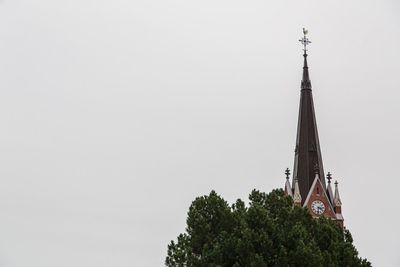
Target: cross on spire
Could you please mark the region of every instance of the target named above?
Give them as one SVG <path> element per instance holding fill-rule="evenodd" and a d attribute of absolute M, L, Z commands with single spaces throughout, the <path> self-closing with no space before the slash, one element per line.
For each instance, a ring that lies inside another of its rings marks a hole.
<path fill-rule="evenodd" d="M 327 177 L 328 183 L 331 183 L 332 176 L 330 172 L 328 172 Z"/>
<path fill-rule="evenodd" d="M 286 176 L 286 179 L 289 179 L 290 173 L 290 171 L 288 167 L 285 172 Z"/>
<path fill-rule="evenodd" d="M 311 41 L 307 38 L 308 30 L 304 28 L 303 29 L 303 38 L 299 40 L 303 45 L 303 48 L 304 54 L 307 54 L 307 45 L 311 43 Z"/>

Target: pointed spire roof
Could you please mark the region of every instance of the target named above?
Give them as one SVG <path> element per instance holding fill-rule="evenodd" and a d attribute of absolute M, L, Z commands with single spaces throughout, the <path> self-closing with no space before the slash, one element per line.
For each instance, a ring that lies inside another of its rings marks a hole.
<path fill-rule="evenodd" d="M 293 194 L 289 179 L 290 175 L 290 171 L 288 167 L 285 172 L 286 176 L 285 191 L 285 193 L 291 197 L 293 197 Z"/>
<path fill-rule="evenodd" d="M 324 189 L 326 189 L 322 158 L 318 135 L 316 119 L 312 93 L 312 90 L 307 59 L 307 46 L 310 42 L 306 36 L 307 32 L 303 28 L 304 36 L 300 41 L 304 46 L 304 56 L 303 74 L 301 83 L 300 102 L 297 133 L 293 177 L 297 177 L 301 195 L 303 199 L 305 199 L 310 189 L 315 177 L 314 169 L 317 167 L 319 176 Z"/>
<path fill-rule="evenodd" d="M 338 182 L 336 180 L 335 182 L 335 189 L 334 204 L 335 207 L 341 207 L 342 203 L 340 198 L 338 186 Z"/>
<path fill-rule="evenodd" d="M 328 172 L 327 177 L 328 182 L 327 187 L 327 194 L 330 202 L 333 203 L 334 197 L 333 190 L 332 192 L 331 182 L 332 176 L 330 172 Z"/>
<path fill-rule="evenodd" d="M 311 84 L 309 73 L 307 60 L 307 56 L 308 56 L 306 52 L 303 55 L 304 59 L 303 70 L 303 74 L 301 84 L 301 89 L 304 90 L 311 90 L 312 87 Z"/>
<path fill-rule="evenodd" d="M 298 180 L 299 179 L 295 178 L 294 183 L 294 189 L 293 200 L 294 204 L 296 204 L 301 205 L 302 201 L 302 198 L 300 192 Z"/>

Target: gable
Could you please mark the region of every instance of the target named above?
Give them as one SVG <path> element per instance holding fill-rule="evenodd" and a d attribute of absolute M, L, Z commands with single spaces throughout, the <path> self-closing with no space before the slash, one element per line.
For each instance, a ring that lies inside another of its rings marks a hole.
<path fill-rule="evenodd" d="M 310 214 L 314 217 L 319 217 L 323 215 L 324 216 L 329 218 L 336 219 L 336 215 L 334 211 L 333 207 L 319 178 L 316 176 L 305 201 L 303 207 L 305 207 L 309 210 Z M 325 208 L 324 212 L 320 215 L 317 214 L 312 211 L 312 203 L 315 201 L 320 201 L 324 204 Z"/>

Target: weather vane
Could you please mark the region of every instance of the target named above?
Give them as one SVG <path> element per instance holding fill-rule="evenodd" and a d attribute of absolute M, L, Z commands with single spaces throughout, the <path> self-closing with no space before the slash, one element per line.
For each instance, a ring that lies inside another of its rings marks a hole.
<path fill-rule="evenodd" d="M 311 41 L 307 38 L 308 30 L 307 31 L 304 27 L 303 29 L 303 34 L 304 34 L 303 38 L 299 40 L 303 45 L 305 47 L 303 48 L 305 55 L 307 50 L 307 45 L 311 43 Z"/>

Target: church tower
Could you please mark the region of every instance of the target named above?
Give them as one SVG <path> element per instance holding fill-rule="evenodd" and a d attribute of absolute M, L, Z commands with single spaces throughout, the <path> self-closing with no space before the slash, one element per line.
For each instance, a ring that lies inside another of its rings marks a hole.
<path fill-rule="evenodd" d="M 294 163 L 294 169 L 291 184 L 289 180 L 290 173 L 288 169 L 285 171 L 286 176 L 285 193 L 293 198 L 295 204 L 307 208 L 313 217 L 324 216 L 336 220 L 343 228 L 343 217 L 341 213 L 341 202 L 339 194 L 338 183 L 335 181 L 335 194 L 333 194 L 331 183 L 332 176 L 328 171 L 327 178 L 328 182 L 326 184 L 318 133 L 314 105 L 313 101 L 312 90 L 307 59 L 307 46 L 311 43 L 307 37 L 307 30 L 303 29 L 303 38 L 299 40 L 303 45 L 304 59 L 303 71 L 301 85 L 299 111 Z"/>

